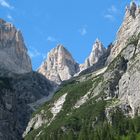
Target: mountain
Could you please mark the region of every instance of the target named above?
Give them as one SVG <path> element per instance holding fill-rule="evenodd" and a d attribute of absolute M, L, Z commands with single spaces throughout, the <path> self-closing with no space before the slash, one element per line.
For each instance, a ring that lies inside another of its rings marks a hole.
<path fill-rule="evenodd" d="M 0 20 L 0 68 L 5 69 L 6 69 L 15 73 L 27 73 L 32 71 L 31 61 L 30 58 L 27 53 L 27 48 L 25 46 L 21 32 L 14 27 L 11 23 L 7 23 L 7 22 L 1 19 Z"/>
<path fill-rule="evenodd" d="M 65 82 L 60 86 L 58 91 L 55 93 L 53 98 L 42 106 L 34 113 L 27 126 L 26 130 L 23 135 L 25 140 L 67 140 L 65 139 L 72 140 L 139 140 L 140 138 L 140 70 L 140 28 L 139 30 L 140 22 L 140 8 L 132 1 L 129 7 L 128 5 L 126 12 L 124 20 L 122 25 L 118 32 L 116 41 L 113 43 L 102 57 L 103 63 L 102 67 L 98 67 L 95 71 L 93 70 L 96 65 L 92 65 L 92 69 L 85 70 L 85 73 L 81 73 L 80 75 L 76 76 Z"/>
<path fill-rule="evenodd" d="M 116 39 L 114 43 L 114 46 L 112 50 L 111 51 L 110 57 L 108 59 L 107 63 L 108 63 L 114 59 L 120 52 L 123 49 L 127 42 L 130 37 L 134 35 L 138 35 L 138 34 L 140 30 L 140 11 L 138 6 L 133 2 L 131 2 L 130 6 L 127 6 L 126 9 L 125 16 L 121 26 L 119 30 L 118 31 Z"/>
<path fill-rule="evenodd" d="M 88 67 L 85 69 L 81 70 L 78 74 L 78 75 L 82 75 L 94 72 L 107 66 L 107 61 L 110 55 L 110 53 L 112 49 L 114 46 L 113 42 L 112 44 L 111 42 L 106 49 L 106 51 L 99 57 L 98 61 L 89 67 Z"/>
<path fill-rule="evenodd" d="M 97 39 L 94 44 L 91 52 L 88 58 L 86 59 L 84 64 L 80 64 L 80 65 L 74 60 L 72 56 L 68 51 L 63 45 L 59 45 L 55 48 L 50 51 L 47 58 L 40 67 L 39 66 L 38 72 L 42 74 L 47 78 L 52 81 L 58 84 L 60 84 L 64 81 L 71 79 L 73 76 L 77 75 L 83 71 L 97 63 L 101 58 L 105 53 L 106 55 L 107 50 L 106 49 L 101 42 Z"/>
<path fill-rule="evenodd" d="M 35 72 L 29 72 L 31 73 L 16 75 L 18 74 L 9 74 L 14 76 L 9 77 L 5 77 L 5 76 L 0 77 L 0 108 L 1 106 L 0 113 L 0 121 L 1 119 L 0 127 L 0 139 L 3 140 L 20 140 L 22 136 L 23 131 L 24 132 L 30 117 L 34 110 L 34 104 L 37 103 L 40 98 L 40 100 L 50 95 L 51 93 L 53 88 L 51 84 L 46 78 L 39 74 Z"/>
<path fill-rule="evenodd" d="M 26 48 L 20 31 L 19 31 L 11 24 L 1 19 L 0 20 L 0 140 L 20 140 L 22 139 L 22 135 L 33 112 L 36 108 L 50 98 L 53 94 L 56 85 L 48 80 L 42 75 L 36 72 L 33 72 L 32 69 L 30 58 L 27 53 L 27 48 Z"/>
<path fill-rule="evenodd" d="M 94 44 L 91 52 L 89 56 L 85 61 L 85 63 L 80 65 L 80 71 L 81 71 L 88 68 L 92 66 L 99 61 L 100 58 L 104 53 L 105 55 L 106 49 L 103 45 L 99 39 L 96 39 L 95 44 Z"/>
<path fill-rule="evenodd" d="M 47 58 L 44 62 L 40 67 L 38 70 L 38 72 L 42 74 L 47 78 L 52 81 L 58 84 L 59 84 L 63 81 L 70 79 L 73 75 L 79 71 L 79 66 L 75 61 L 71 55 L 66 48 L 63 47 L 63 45 L 58 45 L 57 47 L 53 49 L 48 53 L 48 57 Z"/>

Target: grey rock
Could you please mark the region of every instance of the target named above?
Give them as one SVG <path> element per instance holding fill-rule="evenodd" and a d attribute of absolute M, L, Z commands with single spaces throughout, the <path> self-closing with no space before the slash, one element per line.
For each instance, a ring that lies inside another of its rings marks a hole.
<path fill-rule="evenodd" d="M 108 58 L 108 57 L 110 54 L 110 52 L 113 46 L 113 44 L 111 43 L 106 50 L 102 56 L 101 55 L 98 61 L 98 62 L 87 68 L 81 71 L 80 71 L 78 75 L 82 75 L 94 72 L 107 66 L 106 62 Z"/>
<path fill-rule="evenodd" d="M 0 134 L 1 132 L 0 139 L 3 140 L 18 140 L 22 139 L 22 135 L 25 130 L 26 127 L 33 111 L 34 111 L 30 105 L 30 104 L 35 102 L 40 99 L 48 96 L 53 90 L 53 85 L 43 76 L 42 75 L 35 72 L 31 72 L 27 74 L 22 74 L 18 75 L 14 73 L 12 77 L 0 77 Z"/>
<path fill-rule="evenodd" d="M 92 66 L 98 62 L 101 57 L 102 56 L 106 53 L 106 49 L 103 45 L 99 39 L 96 39 L 95 44 L 94 44 L 91 52 L 89 56 L 85 61 L 85 63 L 80 65 L 80 71 L 82 71 Z"/>
<path fill-rule="evenodd" d="M 11 23 L 8 23 L 1 19 L 0 20 L 0 68 L 2 68 L 11 71 L 15 73 L 27 73 L 32 71 L 31 61 L 27 53 L 27 49 L 24 43 L 23 38 L 21 32 L 14 27 Z"/>
<path fill-rule="evenodd" d="M 119 82 L 119 99 L 120 99 L 122 104 L 125 105 L 126 105 L 130 108 L 128 113 L 129 113 L 130 116 L 133 117 L 136 115 L 140 115 L 139 112 L 140 114 L 140 108 L 139 110 L 140 104 L 140 85 L 139 87 L 140 83 L 140 60 L 139 62 L 140 56 L 138 52 L 140 52 L 140 51 L 136 50 L 132 57 L 131 58 L 130 60 L 129 58 L 128 67 L 126 73 L 124 74 Z M 132 45 L 129 47 L 133 48 L 137 48 L 138 49 L 137 47 L 133 45 L 132 47 Z M 127 50 L 125 55 L 129 55 L 128 51 Z"/>
<path fill-rule="evenodd" d="M 107 71 L 105 72 L 104 76 L 104 80 L 107 81 L 104 85 L 104 91 L 107 95 L 107 97 L 110 96 L 111 92 L 114 96 L 117 93 L 117 97 L 113 96 L 111 97 L 118 99 L 119 103 L 115 107 L 119 107 L 123 113 L 127 116 L 134 117 L 138 115 L 140 115 L 140 85 L 139 87 L 140 83 L 140 54 L 139 45 L 135 46 L 134 44 L 129 44 L 131 45 L 126 46 L 121 52 L 112 62 L 109 66 Z M 110 106 L 108 110 L 112 110 L 115 106 Z M 122 63 L 119 58 L 123 58 L 124 62 L 125 63 Z M 125 69 L 122 69 L 122 66 L 125 66 Z M 117 74 L 115 75 L 114 71 L 115 72 L 116 70 Z M 121 63 L 123 64 L 121 65 L 120 65 Z"/>
<path fill-rule="evenodd" d="M 137 7 L 136 3 L 133 1 L 130 3 L 130 13 L 135 19 L 135 14 Z"/>
<path fill-rule="evenodd" d="M 35 108 L 30 104 L 35 104 L 37 101 L 48 97 L 53 91 L 55 86 L 57 85 L 52 82 L 48 80 L 42 75 L 36 72 L 32 71 L 31 61 L 27 53 L 27 49 L 25 46 L 21 32 L 16 29 L 12 24 L 8 23 L 1 19 L 0 20 L 0 139 L 3 140 L 18 140 L 22 139 L 22 134 L 24 131 L 31 115 Z"/>
<path fill-rule="evenodd" d="M 138 35 L 140 31 L 140 14 L 139 10 L 140 12 L 140 7 L 137 7 L 136 4 L 135 5 L 133 1 L 130 5 L 131 6 L 127 6 L 125 16 L 122 24 L 119 30 L 118 31 L 116 39 L 114 43 L 114 47 L 112 48 L 110 56 L 108 58 L 107 63 L 109 64 L 121 51 L 126 45 L 128 41 L 128 39 L 134 35 Z M 135 17 L 133 16 L 134 14 L 135 16 Z"/>

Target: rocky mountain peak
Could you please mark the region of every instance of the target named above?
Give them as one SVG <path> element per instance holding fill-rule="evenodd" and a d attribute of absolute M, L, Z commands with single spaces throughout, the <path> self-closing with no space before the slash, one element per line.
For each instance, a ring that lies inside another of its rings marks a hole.
<path fill-rule="evenodd" d="M 27 49 L 24 43 L 24 41 L 21 32 L 15 28 L 13 24 L 7 22 L 1 19 L 0 20 L 0 68 L 6 69 L 12 72 L 17 73 L 26 73 L 31 71 L 32 70 L 31 61 L 27 53 Z"/>
<path fill-rule="evenodd" d="M 138 35 L 140 31 L 140 7 L 136 5 L 136 4 L 134 1 L 129 4 L 131 5 L 126 6 L 126 10 L 124 19 L 123 20 L 122 24 L 118 31 L 116 39 L 114 43 L 114 46 L 112 50 L 111 51 L 110 57 L 108 59 L 108 63 L 109 63 L 119 54 L 121 50 L 125 47 L 128 40 L 129 39 L 134 35 Z"/>
<path fill-rule="evenodd" d="M 6 22 L 4 20 L 0 18 L 0 24 L 4 24 Z"/>
<path fill-rule="evenodd" d="M 91 53 L 88 59 L 89 59 L 89 62 L 90 66 L 93 65 L 93 64 L 98 62 L 99 58 L 103 55 L 106 50 L 106 47 L 105 49 L 102 43 L 99 39 L 96 39 L 95 43 L 93 44 L 93 48 Z"/>
<path fill-rule="evenodd" d="M 69 51 L 61 44 L 57 45 L 57 47 L 51 50 L 48 54 L 48 56 L 52 58 L 53 57 L 58 57 L 59 62 L 63 60 L 63 61 L 67 59 L 73 61 L 74 61 L 74 60 Z M 55 63 L 57 63 L 56 60 Z"/>
<path fill-rule="evenodd" d="M 130 4 L 130 8 L 129 6 L 128 9 L 130 13 L 133 17 L 135 17 L 135 13 L 137 9 L 137 6 L 135 2 L 133 0 Z"/>
<path fill-rule="evenodd" d="M 62 81 L 70 79 L 74 74 L 78 72 L 79 68 L 79 66 L 75 61 L 69 51 L 62 45 L 57 45 L 57 47 L 51 50 L 48 54 L 47 58 L 44 62 L 40 67 L 38 70 L 38 72 L 46 76 L 46 78 L 47 78 L 52 81 L 57 82 L 55 83 L 60 84 Z"/>
<path fill-rule="evenodd" d="M 106 49 L 103 45 L 101 41 L 97 38 L 94 44 L 93 45 L 92 50 L 88 58 L 86 59 L 84 64 L 80 65 L 80 70 L 83 70 L 91 66 L 96 63 L 97 63 L 100 58 L 106 51 Z"/>
<path fill-rule="evenodd" d="M 60 51 L 65 50 L 66 50 L 62 44 L 58 44 L 56 48 L 62 50 Z"/>

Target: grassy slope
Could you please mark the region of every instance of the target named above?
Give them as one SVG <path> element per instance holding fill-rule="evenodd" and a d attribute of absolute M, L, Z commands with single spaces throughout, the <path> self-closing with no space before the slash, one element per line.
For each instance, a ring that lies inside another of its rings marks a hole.
<path fill-rule="evenodd" d="M 46 104 L 39 109 L 36 113 L 39 113 L 43 108 L 43 110 L 47 110 L 47 112 L 51 105 L 51 104 L 61 96 L 66 93 L 68 93 L 66 100 L 63 106 L 63 108 L 57 116 L 55 120 L 51 123 L 51 125 L 47 127 L 47 124 L 36 130 L 31 131 L 26 137 L 25 140 L 33 140 L 37 138 L 37 140 L 140 140 L 140 117 L 137 117 L 133 119 L 124 116 L 121 111 L 117 109 L 111 114 L 112 120 L 112 124 L 109 124 L 105 115 L 105 107 L 109 104 L 107 103 L 112 104 L 114 103 L 114 99 L 109 101 L 102 100 L 103 93 L 104 94 L 102 89 L 99 90 L 102 92 L 95 97 L 88 101 L 83 105 L 79 108 L 74 110 L 72 108 L 80 97 L 81 97 L 87 93 L 93 86 L 93 84 L 96 88 L 100 82 L 104 83 L 102 75 L 101 75 L 94 78 L 89 78 L 83 82 L 77 82 L 76 80 L 72 81 L 68 84 L 64 85 L 55 95 L 51 102 L 46 103 Z M 119 54 L 118 57 L 109 65 L 108 70 L 114 69 L 115 63 L 117 59 L 121 56 Z M 131 44 L 138 43 L 138 39 L 132 38 L 132 39 L 131 43 L 130 41 L 127 43 Z M 40 131 L 43 132 L 38 136 L 40 137 L 35 137 Z M 48 111 L 46 115 L 47 116 Z"/>

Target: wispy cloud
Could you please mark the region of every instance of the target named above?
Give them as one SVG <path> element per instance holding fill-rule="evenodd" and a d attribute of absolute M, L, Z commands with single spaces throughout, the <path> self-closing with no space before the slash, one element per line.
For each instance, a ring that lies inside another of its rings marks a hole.
<path fill-rule="evenodd" d="M 28 52 L 29 56 L 32 58 L 40 56 L 42 56 L 42 55 L 37 49 L 33 48 L 30 47 L 29 51 Z"/>
<path fill-rule="evenodd" d="M 11 9 L 15 8 L 11 5 L 5 0 L 0 0 L 0 6 Z"/>
<path fill-rule="evenodd" d="M 84 28 L 83 26 L 80 30 L 79 28 L 79 32 L 81 36 L 85 36 L 87 34 L 87 30 L 85 25 Z"/>
<path fill-rule="evenodd" d="M 106 14 L 105 13 L 104 18 L 108 19 L 110 21 L 115 21 L 115 17 L 119 12 L 119 11 L 115 5 L 112 5 L 109 9 L 108 7 Z"/>
<path fill-rule="evenodd" d="M 7 20 L 8 18 L 11 22 L 12 21 L 14 20 L 12 16 L 9 14 L 7 16 Z"/>
<path fill-rule="evenodd" d="M 49 42 L 56 42 L 57 40 L 55 37 L 49 36 L 47 38 L 48 43 Z"/>
<path fill-rule="evenodd" d="M 115 19 L 115 17 L 114 16 L 110 14 L 106 14 L 104 17 L 109 20 L 112 21 L 116 20 Z"/>
<path fill-rule="evenodd" d="M 113 13 L 118 13 L 118 9 L 113 5 L 108 9 L 108 12 Z"/>

